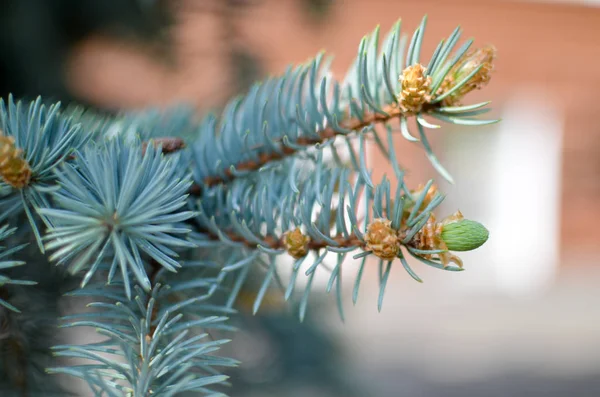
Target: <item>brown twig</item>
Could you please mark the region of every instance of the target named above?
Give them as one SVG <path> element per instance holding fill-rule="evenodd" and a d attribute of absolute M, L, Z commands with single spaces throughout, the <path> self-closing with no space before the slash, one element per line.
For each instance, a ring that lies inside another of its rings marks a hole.
<path fill-rule="evenodd" d="M 363 247 L 364 243 L 354 234 L 349 234 L 351 235 L 347 238 L 341 235 L 331 238 L 339 244 L 338 247 L 347 247 L 354 246 Z M 284 249 L 285 245 L 283 239 L 277 239 L 271 236 L 266 236 L 261 239 L 270 249 Z M 257 244 L 247 240 L 243 237 L 231 232 L 226 233 L 226 235 L 231 241 L 242 243 L 246 245 L 247 247 L 255 249 Z M 317 251 L 332 245 L 326 242 L 311 240 L 308 244 L 308 250 Z M 219 236 L 207 230 L 202 230 L 202 233 L 206 234 L 214 241 L 220 240 Z"/>
<path fill-rule="evenodd" d="M 365 115 L 362 119 L 356 118 L 351 118 L 344 121 L 340 122 L 341 127 L 347 130 L 357 131 L 370 125 L 386 123 L 395 118 L 408 117 L 413 115 L 402 110 L 397 104 L 387 106 L 383 109 L 386 114 L 376 113 L 370 113 Z M 272 152 L 260 154 L 258 159 L 239 163 L 234 167 L 238 171 L 252 171 L 257 170 L 272 161 L 276 161 L 295 154 L 298 150 L 283 145 L 280 152 Z M 307 146 L 312 146 L 329 140 L 334 138 L 338 135 L 346 135 L 336 130 L 332 127 L 328 127 L 317 133 L 320 137 L 314 138 L 300 137 L 295 143 L 296 145 Z M 204 181 L 204 186 L 213 186 L 227 181 L 235 177 L 228 168 L 225 172 L 225 177 L 219 176 L 215 176 L 207 177 Z M 430 110 L 438 106 L 435 104 L 424 104 L 422 111 Z M 201 191 L 201 187 L 195 186 L 192 194 L 197 194 Z"/>
<path fill-rule="evenodd" d="M 345 248 L 354 247 L 371 252 L 367 242 L 362 240 L 353 233 L 346 237 L 340 234 L 330 238 L 338 244 L 336 248 Z M 269 248 L 275 250 L 286 249 L 285 234 L 280 238 L 276 238 L 272 236 L 265 236 L 261 237 L 262 242 Z M 232 232 L 222 232 L 229 240 L 243 244 L 249 248 L 256 249 L 258 245 L 254 242 L 250 241 L 241 236 Z M 324 241 L 318 241 L 310 239 L 305 247 L 309 251 L 318 251 L 333 245 Z M 419 235 L 403 245 L 410 248 L 425 249 L 419 239 L 422 237 Z M 399 230 L 395 231 L 400 241 L 404 239 L 409 230 L 406 225 L 402 225 Z M 221 240 L 219 236 L 207 229 L 203 229 L 199 231 L 208 236 L 211 240 L 216 241 Z"/>
<path fill-rule="evenodd" d="M 282 159 L 294 154 L 298 151 L 293 148 L 285 146 L 281 148 L 281 152 L 262 153 L 257 160 L 243 162 L 236 165 L 235 168 L 239 171 L 253 171 L 258 169 L 270 162 Z M 361 120 L 357 119 L 351 119 L 346 122 L 341 124 L 343 128 L 355 131 L 374 123 L 382 122 L 386 122 L 395 117 L 400 116 L 401 112 L 399 108 L 391 106 L 385 110 L 388 116 L 376 113 L 369 114 Z M 305 146 L 312 146 L 334 138 L 338 135 L 344 134 L 337 131 L 330 127 L 318 132 L 319 138 L 312 138 L 300 137 L 294 144 Z M 230 170 L 225 170 L 225 178 L 218 176 L 209 177 L 204 180 L 205 186 L 212 186 L 224 182 L 234 176 Z"/>
<path fill-rule="evenodd" d="M 167 154 L 172 153 L 180 150 L 186 147 L 186 145 L 183 139 L 178 137 L 164 137 L 160 138 L 151 139 L 152 144 L 153 143 L 155 148 L 162 145 L 162 153 Z M 142 142 L 142 155 L 144 155 L 148 145 L 148 142 Z"/>
<path fill-rule="evenodd" d="M 156 284 L 156 280 L 158 273 L 162 267 L 156 260 L 152 259 L 150 262 L 151 270 L 149 277 L 150 283 L 152 288 L 154 288 Z M 155 302 L 152 312 L 150 320 L 149 318 L 150 324 L 150 329 L 149 336 L 153 335 L 156 328 L 156 326 L 152 324 L 155 321 L 158 314 L 158 306 Z"/>

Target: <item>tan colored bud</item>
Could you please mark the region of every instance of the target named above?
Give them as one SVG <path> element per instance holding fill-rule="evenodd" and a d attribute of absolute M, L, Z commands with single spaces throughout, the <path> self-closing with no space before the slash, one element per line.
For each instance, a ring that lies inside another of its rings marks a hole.
<path fill-rule="evenodd" d="M 431 78 L 430 76 L 425 76 L 426 68 L 419 64 L 415 64 L 404 69 L 400 77 L 401 85 L 401 91 L 399 97 L 401 109 L 405 112 L 410 112 L 415 113 L 420 111 L 423 105 L 431 100 L 430 92 Z"/>
<path fill-rule="evenodd" d="M 439 237 L 442 228 L 437 221 L 433 213 L 430 213 L 428 220 L 424 226 L 416 233 L 409 245 L 420 250 L 433 250 L 446 249 Z M 432 255 L 423 255 L 426 259 L 431 259 Z"/>
<path fill-rule="evenodd" d="M 462 97 L 456 92 L 446 97 L 441 101 L 441 105 L 444 107 L 460 106 Z M 438 90 L 436 94 L 439 96 L 448 91 L 453 87 L 455 83 L 455 79 L 449 73 L 444 79 Z"/>
<path fill-rule="evenodd" d="M 0 130 L 0 176 L 6 183 L 15 188 L 20 189 L 28 185 L 31 178 L 31 169 L 26 160 L 22 158 L 22 151 L 14 146 L 14 138 L 2 135 Z"/>
<path fill-rule="evenodd" d="M 433 184 L 432 184 L 426 194 L 422 204 L 420 210 L 424 209 L 432 200 L 438 192 L 437 186 Z M 420 184 L 417 189 L 411 192 L 414 197 L 417 198 L 422 194 L 425 187 L 423 184 Z"/>
<path fill-rule="evenodd" d="M 284 245 L 288 253 L 293 257 L 297 259 L 301 258 L 307 255 L 308 251 L 308 245 L 310 241 L 310 237 L 305 235 L 301 231 L 299 227 L 294 230 L 289 232 L 284 233 Z"/>
<path fill-rule="evenodd" d="M 377 256 L 382 259 L 390 261 L 396 258 L 400 248 L 398 236 L 397 232 L 391 228 L 391 221 L 383 218 L 374 219 L 367 227 L 367 231 L 365 235 L 366 249 L 370 251 Z"/>
<path fill-rule="evenodd" d="M 410 191 L 412 197 L 408 196 L 410 195 L 405 196 L 404 202 L 402 223 L 405 224 L 410 214 L 414 207 L 415 203 L 413 196 L 416 200 L 422 193 L 426 185 L 420 184 L 417 189 Z M 431 185 L 418 211 L 419 213 L 423 211 L 430 203 L 438 192 L 438 189 L 436 185 Z"/>
<path fill-rule="evenodd" d="M 491 80 L 491 73 L 493 70 L 493 62 L 496 57 L 496 51 L 495 47 L 488 45 L 476 51 L 461 69 L 461 77 L 469 74 L 481 65 L 481 67 L 477 73 L 469 80 L 468 85 L 474 89 L 480 89 Z"/>
<path fill-rule="evenodd" d="M 489 45 L 482 48 L 468 52 L 458 61 L 445 78 L 442 84 L 438 90 L 436 95 L 440 95 L 449 90 L 480 66 L 479 71 L 474 75 L 461 87 L 442 101 L 442 106 L 455 106 L 460 105 L 462 98 L 470 92 L 476 89 L 480 89 L 490 81 L 492 72 L 494 67 L 493 62 L 496 57 L 496 50 L 494 46 Z"/>

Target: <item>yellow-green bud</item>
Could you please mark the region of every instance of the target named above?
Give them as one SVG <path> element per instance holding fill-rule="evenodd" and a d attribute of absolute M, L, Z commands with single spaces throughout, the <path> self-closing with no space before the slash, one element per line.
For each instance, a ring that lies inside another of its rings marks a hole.
<path fill-rule="evenodd" d="M 463 219 L 443 225 L 441 237 L 450 251 L 468 251 L 476 249 L 485 243 L 489 236 L 489 231 L 481 224 L 475 221 L 466 219 Z"/>
<path fill-rule="evenodd" d="M 310 241 L 310 237 L 305 235 L 301 232 L 300 228 L 297 228 L 292 231 L 286 232 L 284 235 L 284 245 L 289 254 L 293 257 L 297 259 L 301 258 L 307 255 L 308 251 L 308 245 Z"/>

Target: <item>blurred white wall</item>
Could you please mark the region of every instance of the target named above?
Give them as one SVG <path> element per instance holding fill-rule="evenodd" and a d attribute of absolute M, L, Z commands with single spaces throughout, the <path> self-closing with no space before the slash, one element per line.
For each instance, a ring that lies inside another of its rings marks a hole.
<path fill-rule="evenodd" d="M 558 267 L 560 228 L 561 149 L 563 129 L 563 116 L 548 92 L 534 88 L 525 88 L 514 93 L 504 104 L 500 110 L 501 123 L 482 130 L 475 130 L 465 127 L 447 133 L 445 161 L 457 181 L 454 187 L 444 183 L 443 190 L 449 195 L 444 207 L 444 213 L 460 208 L 466 217 L 480 221 L 490 229 L 490 239 L 481 249 L 461 255 L 464 259 L 470 275 L 458 281 L 462 287 L 485 289 L 493 288 L 499 292 L 513 294 L 534 294 L 542 290 L 552 282 Z"/>

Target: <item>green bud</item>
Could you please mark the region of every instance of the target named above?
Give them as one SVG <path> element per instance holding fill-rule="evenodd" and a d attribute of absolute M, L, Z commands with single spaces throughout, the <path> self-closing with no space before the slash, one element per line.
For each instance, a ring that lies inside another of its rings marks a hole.
<path fill-rule="evenodd" d="M 489 236 L 489 231 L 481 224 L 475 221 L 463 219 L 458 221 L 447 224 L 443 226 L 441 237 L 450 251 L 468 251 L 476 249 L 485 243 Z"/>

